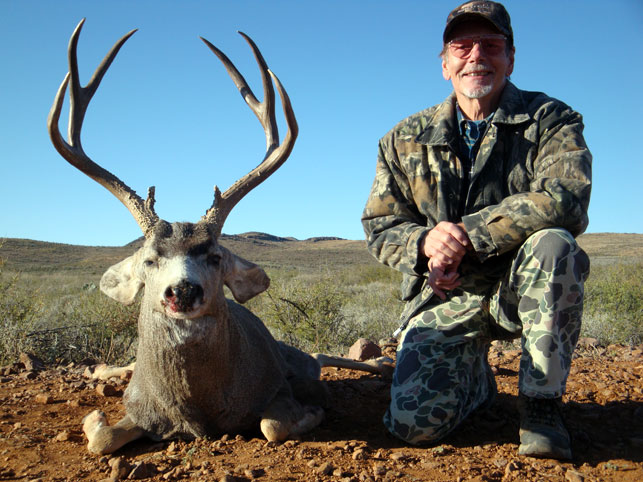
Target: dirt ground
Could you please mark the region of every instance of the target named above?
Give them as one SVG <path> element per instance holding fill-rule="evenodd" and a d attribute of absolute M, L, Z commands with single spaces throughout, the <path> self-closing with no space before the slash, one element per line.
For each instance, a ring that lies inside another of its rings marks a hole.
<path fill-rule="evenodd" d="M 427 447 L 411 447 L 389 436 L 383 428 L 381 417 L 388 403 L 388 383 L 377 376 L 363 374 L 341 369 L 324 369 L 323 377 L 327 382 L 333 400 L 322 425 L 299 440 L 279 444 L 269 443 L 256 434 L 230 434 L 216 440 L 199 439 L 191 442 L 173 441 L 155 443 L 148 440 L 136 441 L 108 458 L 87 453 L 81 427 L 82 417 L 97 407 L 107 413 L 110 421 L 115 422 L 124 413 L 120 398 L 126 382 L 112 380 L 109 387 L 100 386 L 83 376 L 84 367 L 60 367 L 38 371 L 28 370 L 18 363 L 3 369 L 0 378 L 0 480 L 43 481 L 89 481 L 121 479 L 231 481 L 466 481 L 580 481 L 643 481 L 643 347 L 580 347 L 569 381 L 565 409 L 567 424 L 573 439 L 573 462 L 518 457 L 517 375 L 519 351 L 499 345 L 492 348 L 489 359 L 497 374 L 499 397 L 488 411 L 474 416 L 440 444 Z"/>

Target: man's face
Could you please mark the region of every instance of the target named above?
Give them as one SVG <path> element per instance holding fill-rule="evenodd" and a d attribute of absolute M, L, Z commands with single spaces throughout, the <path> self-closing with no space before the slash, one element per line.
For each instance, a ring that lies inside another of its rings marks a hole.
<path fill-rule="evenodd" d="M 514 48 L 509 53 L 503 48 L 499 53 L 490 48 L 485 49 L 481 43 L 476 41 L 468 56 L 464 58 L 457 57 L 451 49 L 447 48 L 442 63 L 443 76 L 447 80 L 451 80 L 455 93 L 471 99 L 488 99 L 493 101 L 498 99 L 504 87 L 506 79 L 513 71 L 514 59 Z M 491 25 L 484 21 L 474 20 L 464 22 L 454 28 L 449 40 L 472 36 L 497 35 L 498 33 Z"/>

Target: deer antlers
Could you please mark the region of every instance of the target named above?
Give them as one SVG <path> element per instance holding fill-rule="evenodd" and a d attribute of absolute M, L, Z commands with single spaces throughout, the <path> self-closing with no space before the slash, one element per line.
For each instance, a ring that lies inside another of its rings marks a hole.
<path fill-rule="evenodd" d="M 69 71 L 58 90 L 48 117 L 47 125 L 52 142 L 57 150 L 68 162 L 106 188 L 125 205 L 147 237 L 159 219 L 154 209 L 154 187 L 149 187 L 147 199 L 143 200 L 130 188 L 114 175 L 91 160 L 83 150 L 80 137 L 82 125 L 87 108 L 103 77 L 122 46 L 137 30 L 131 31 L 119 39 L 105 57 L 86 86 L 81 87 L 78 73 L 77 50 L 78 39 L 84 23 L 83 18 L 73 32 L 68 49 Z M 285 162 L 292 150 L 298 133 L 298 127 L 288 95 L 279 80 L 270 70 L 255 43 L 245 33 L 239 32 L 250 45 L 261 71 L 264 91 L 264 100 L 259 102 L 243 77 L 226 55 L 205 39 L 201 38 L 222 62 L 246 102 L 259 120 L 265 131 L 267 148 L 263 161 L 254 169 L 236 182 L 222 194 L 216 186 L 213 204 L 199 222 L 207 224 L 215 236 L 219 236 L 227 216 L 238 202 L 248 193 L 272 174 Z M 281 100 L 288 128 L 284 142 L 280 146 L 274 106 L 275 98 L 272 80 L 276 84 Z M 59 128 L 59 121 L 65 93 L 68 85 L 70 86 L 70 106 L 68 140 L 64 141 Z"/>

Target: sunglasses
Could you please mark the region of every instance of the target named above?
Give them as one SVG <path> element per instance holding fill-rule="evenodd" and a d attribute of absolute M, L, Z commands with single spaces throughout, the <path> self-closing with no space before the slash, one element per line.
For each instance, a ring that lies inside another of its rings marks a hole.
<path fill-rule="evenodd" d="M 469 57 L 476 42 L 479 44 L 481 49 L 489 56 L 496 56 L 504 52 L 506 48 L 506 36 L 499 34 L 486 34 L 488 35 L 468 36 L 458 37 L 448 42 L 447 45 L 451 53 L 455 56 L 462 59 Z"/>

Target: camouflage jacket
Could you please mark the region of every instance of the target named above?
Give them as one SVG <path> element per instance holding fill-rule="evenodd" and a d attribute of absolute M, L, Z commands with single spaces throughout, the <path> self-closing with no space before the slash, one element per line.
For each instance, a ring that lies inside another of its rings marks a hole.
<path fill-rule="evenodd" d="M 497 109 L 477 154 L 467 193 L 462 189 L 464 165 L 458 157 L 460 143 L 454 93 L 442 103 L 411 116 L 399 123 L 380 140 L 375 179 L 362 218 L 369 251 L 381 262 L 404 273 L 403 298 L 408 301 L 404 316 L 410 316 L 433 294 L 425 282 L 426 262 L 419 255 L 419 246 L 424 235 L 440 221 L 463 222 L 475 250 L 475 255 L 466 255 L 459 270 L 483 272 L 498 276 L 507 269 L 511 254 L 532 233 L 547 227 L 563 227 L 576 236 L 584 231 L 588 223 L 587 212 L 591 188 L 591 155 L 584 140 L 582 117 L 565 104 L 542 93 L 521 91 L 508 81 Z"/>

